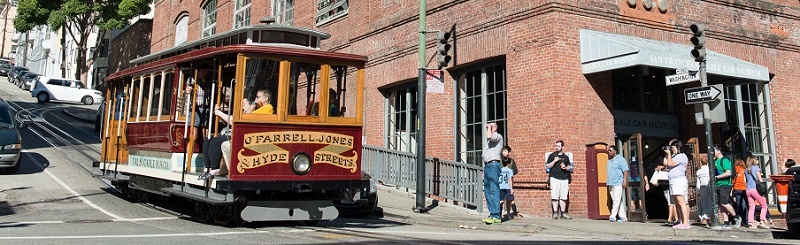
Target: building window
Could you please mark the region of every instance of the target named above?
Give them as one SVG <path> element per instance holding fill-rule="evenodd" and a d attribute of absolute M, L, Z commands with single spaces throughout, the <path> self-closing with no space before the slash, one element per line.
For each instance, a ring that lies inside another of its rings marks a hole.
<path fill-rule="evenodd" d="M 672 114 L 676 113 L 676 107 L 672 87 L 667 87 L 664 81 L 667 71 L 660 68 L 653 68 L 642 66 L 641 65 L 612 71 L 613 106 L 615 110 L 622 110 L 652 113 Z"/>
<path fill-rule="evenodd" d="M 385 100 L 385 113 L 386 126 L 385 144 L 386 148 L 406 152 L 415 153 L 417 148 L 416 144 L 417 126 L 418 117 L 417 110 L 417 87 L 415 82 L 410 82 L 409 85 L 391 90 Z"/>
<path fill-rule="evenodd" d="M 277 24 L 292 25 L 293 23 L 293 15 L 294 3 L 293 5 L 294 0 L 273 0 L 273 16 L 275 16 Z"/>
<path fill-rule="evenodd" d="M 180 17 L 178 21 L 176 22 L 175 41 L 174 45 L 177 46 L 187 41 L 188 35 L 188 15 L 183 15 L 185 16 Z"/>
<path fill-rule="evenodd" d="M 458 161 L 470 164 L 481 165 L 483 145 L 486 140 L 486 124 L 492 122 L 497 123 L 499 132 L 507 141 L 506 90 L 506 71 L 505 64 L 480 67 L 462 74 L 458 78 L 458 102 L 458 110 L 457 115 L 458 119 L 457 146 L 459 154 Z"/>
<path fill-rule="evenodd" d="M 318 4 L 318 12 L 316 18 L 316 24 L 321 25 L 339 17 L 347 14 L 349 7 L 348 0 L 317 0 Z"/>
<path fill-rule="evenodd" d="M 216 27 L 216 23 L 217 1 L 215 0 L 210 0 L 203 9 L 203 17 L 204 15 L 203 24 L 202 37 L 206 37 L 215 34 Z"/>
<path fill-rule="evenodd" d="M 725 152 L 735 155 L 737 158 L 746 159 L 747 154 L 757 157 L 762 168 L 762 174 L 766 175 L 775 173 L 770 169 L 770 166 L 777 166 L 784 163 L 778 161 L 775 156 L 774 143 L 774 131 L 770 126 L 772 125 L 767 103 L 769 95 L 766 89 L 768 85 L 760 82 L 746 84 L 729 86 L 725 86 L 725 103 L 727 119 L 722 128 L 723 144 Z"/>
<path fill-rule="evenodd" d="M 247 26 L 250 26 L 251 0 L 235 0 L 234 26 L 234 29 Z"/>

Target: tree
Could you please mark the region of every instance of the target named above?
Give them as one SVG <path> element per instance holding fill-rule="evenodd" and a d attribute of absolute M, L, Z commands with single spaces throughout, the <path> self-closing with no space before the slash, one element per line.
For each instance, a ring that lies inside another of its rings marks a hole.
<path fill-rule="evenodd" d="M 13 23 L 15 28 L 19 32 L 26 32 L 37 26 L 44 25 L 49 25 L 53 31 L 65 27 L 66 32 L 78 47 L 76 60 L 77 68 L 74 77 L 86 83 L 89 67 L 93 64 L 87 62 L 86 54 L 89 36 L 96 27 L 100 30 L 100 36 L 104 36 L 105 30 L 122 28 L 129 24 L 127 20 L 140 15 L 147 14 L 150 10 L 149 5 L 152 0 L 22 0 L 18 2 L 17 15 Z"/>

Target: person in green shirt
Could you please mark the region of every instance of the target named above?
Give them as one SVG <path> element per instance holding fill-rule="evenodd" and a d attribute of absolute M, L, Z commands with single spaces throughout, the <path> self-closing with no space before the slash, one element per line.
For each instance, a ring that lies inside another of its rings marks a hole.
<path fill-rule="evenodd" d="M 718 201 L 720 205 L 719 214 L 720 218 L 724 221 L 723 228 L 730 229 L 730 225 L 729 216 L 724 214 L 726 213 L 732 216 L 736 216 L 736 214 L 731 203 L 732 184 L 731 179 L 732 165 L 731 161 L 722 154 L 721 147 L 720 145 L 715 145 L 714 149 L 716 174 L 716 190 Z"/>

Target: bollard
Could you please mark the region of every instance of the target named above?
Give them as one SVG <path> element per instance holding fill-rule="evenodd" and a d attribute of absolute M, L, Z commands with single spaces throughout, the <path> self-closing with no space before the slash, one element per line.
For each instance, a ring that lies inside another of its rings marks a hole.
<path fill-rule="evenodd" d="M 779 207 L 779 211 L 784 214 L 786 213 L 788 194 L 789 190 L 788 189 L 790 181 L 794 179 L 794 175 L 770 175 L 769 177 L 774 183 L 778 197 Z"/>

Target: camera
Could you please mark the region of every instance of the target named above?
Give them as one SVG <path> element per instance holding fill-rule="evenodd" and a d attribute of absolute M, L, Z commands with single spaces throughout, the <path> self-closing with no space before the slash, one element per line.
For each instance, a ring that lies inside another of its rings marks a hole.
<path fill-rule="evenodd" d="M 661 149 L 663 151 L 670 150 L 670 146 L 662 146 Z"/>

